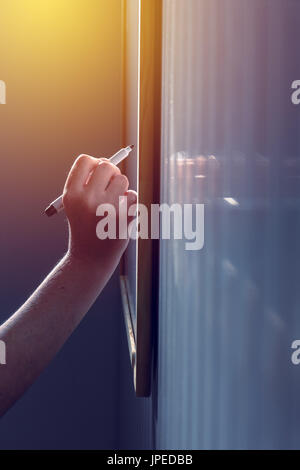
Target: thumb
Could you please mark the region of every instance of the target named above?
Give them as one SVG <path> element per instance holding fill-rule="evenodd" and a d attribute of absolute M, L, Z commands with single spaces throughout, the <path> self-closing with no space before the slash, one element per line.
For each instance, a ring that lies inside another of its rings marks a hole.
<path fill-rule="evenodd" d="M 125 196 L 127 196 L 127 202 L 129 208 L 132 205 L 137 203 L 138 196 L 137 195 L 136 191 L 132 190 L 128 190 L 127 192 L 126 190 Z"/>

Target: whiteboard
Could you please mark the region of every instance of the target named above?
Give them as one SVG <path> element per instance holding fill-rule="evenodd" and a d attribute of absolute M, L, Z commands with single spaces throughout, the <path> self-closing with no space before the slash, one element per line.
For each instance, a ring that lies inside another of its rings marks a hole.
<path fill-rule="evenodd" d="M 162 4 L 160 0 L 154 0 L 143 2 L 136 0 L 124 0 L 123 7 L 124 40 L 123 65 L 123 145 L 134 144 L 136 148 L 132 155 L 125 163 L 125 171 L 130 181 L 130 186 L 138 191 L 138 202 L 146 206 L 150 215 L 151 203 L 157 203 L 159 198 L 160 143 L 161 93 L 161 23 Z M 152 361 L 152 335 L 156 312 L 158 287 L 157 279 L 158 267 L 158 242 L 150 239 L 140 239 L 130 242 L 122 263 L 121 278 L 122 297 L 135 387 L 137 396 L 148 396 L 150 392 Z"/>

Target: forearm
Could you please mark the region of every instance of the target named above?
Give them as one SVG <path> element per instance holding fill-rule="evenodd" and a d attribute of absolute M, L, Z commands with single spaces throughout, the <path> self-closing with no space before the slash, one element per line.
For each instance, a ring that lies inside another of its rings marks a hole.
<path fill-rule="evenodd" d="M 98 264 L 87 263 L 67 254 L 26 302 L 9 320 L 0 327 L 0 340 L 4 341 L 6 345 L 7 356 L 6 365 L 0 366 L 0 416 L 4 413 L 22 394 L 33 382 L 58 351 L 79 323 L 102 290 L 108 279 L 108 274 L 113 270 L 108 270 Z"/>

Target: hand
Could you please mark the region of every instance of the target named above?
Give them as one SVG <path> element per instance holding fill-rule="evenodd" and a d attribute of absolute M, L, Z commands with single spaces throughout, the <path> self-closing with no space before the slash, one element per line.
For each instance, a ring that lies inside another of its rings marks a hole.
<path fill-rule="evenodd" d="M 99 240 L 96 234 L 96 226 L 100 219 L 96 215 L 96 209 L 101 204 L 111 203 L 116 208 L 116 227 L 118 227 L 119 211 L 119 196 L 127 196 L 127 204 L 128 208 L 137 202 L 137 195 L 133 190 L 128 191 L 128 178 L 120 172 L 119 168 L 111 163 L 106 159 L 98 159 L 82 154 L 74 163 L 67 178 L 63 194 L 63 204 L 69 223 L 69 255 L 84 262 L 98 266 L 108 271 L 110 276 L 116 267 L 128 243 L 128 239 L 111 239 Z M 131 219 L 129 217 L 126 223 L 130 223 Z"/>

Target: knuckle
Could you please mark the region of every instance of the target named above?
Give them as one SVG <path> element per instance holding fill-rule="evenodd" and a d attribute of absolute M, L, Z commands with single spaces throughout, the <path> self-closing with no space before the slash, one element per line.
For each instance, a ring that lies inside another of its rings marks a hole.
<path fill-rule="evenodd" d="M 85 162 L 89 160 L 89 157 L 87 155 L 83 154 L 82 154 L 80 155 L 79 155 L 76 159 L 75 163 L 78 164 L 84 163 Z"/>
<path fill-rule="evenodd" d="M 110 162 L 107 160 L 103 160 L 102 162 L 101 160 L 100 168 L 103 169 L 110 168 L 114 168 L 114 165 Z"/>
<path fill-rule="evenodd" d="M 120 174 L 120 169 L 115 165 L 108 160 L 107 159 L 102 161 L 101 160 L 100 168 L 104 170 L 108 169 L 113 171 L 116 174 Z"/>
<path fill-rule="evenodd" d="M 76 158 L 74 166 L 77 168 L 78 167 L 84 166 L 86 164 L 92 161 L 93 159 L 93 157 L 87 156 L 89 155 L 81 154 Z"/>
<path fill-rule="evenodd" d="M 117 176 L 120 181 L 120 185 L 121 184 L 125 186 L 128 186 L 129 184 L 128 178 L 125 176 L 127 175 L 121 174 Z"/>

